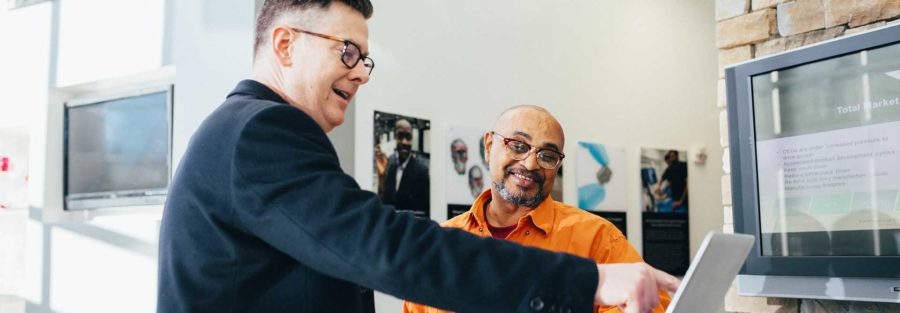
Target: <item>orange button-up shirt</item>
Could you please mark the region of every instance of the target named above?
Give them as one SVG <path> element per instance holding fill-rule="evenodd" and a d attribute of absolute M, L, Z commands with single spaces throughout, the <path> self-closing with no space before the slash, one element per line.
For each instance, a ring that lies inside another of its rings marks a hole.
<path fill-rule="evenodd" d="M 626 239 L 624 235 L 609 221 L 585 211 L 554 200 L 549 196 L 536 209 L 532 210 L 520 219 L 516 227 L 505 239 L 521 244 L 557 252 L 564 252 L 591 259 L 602 264 L 643 262 L 642 258 Z M 485 206 L 491 199 L 491 189 L 481 194 L 472 206 L 470 210 L 447 221 L 441 226 L 461 229 L 483 237 L 491 236 L 484 214 Z M 446 311 L 407 301 L 403 304 L 403 313 L 441 313 Z M 664 313 L 671 297 L 664 291 L 660 291 L 660 305 L 654 309 L 653 313 Z M 595 312 L 621 312 L 617 307 L 595 307 Z"/>

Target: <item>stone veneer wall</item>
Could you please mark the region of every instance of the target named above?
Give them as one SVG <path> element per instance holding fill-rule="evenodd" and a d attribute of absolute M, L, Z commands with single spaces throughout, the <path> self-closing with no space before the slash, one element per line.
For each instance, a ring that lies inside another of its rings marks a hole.
<path fill-rule="evenodd" d="M 725 85 L 723 69 L 729 65 L 801 47 L 826 40 L 860 32 L 890 24 L 900 23 L 900 0 L 716 0 L 716 43 L 719 53 L 718 106 L 720 110 L 720 143 L 723 147 L 724 175 L 721 181 L 725 216 L 723 232 L 733 232 L 731 183 Z M 830 301 L 803 299 L 789 299 L 737 296 L 732 287 L 725 299 L 725 311 L 730 312 L 816 312 L 900 312 L 900 304 L 890 304 Z"/>

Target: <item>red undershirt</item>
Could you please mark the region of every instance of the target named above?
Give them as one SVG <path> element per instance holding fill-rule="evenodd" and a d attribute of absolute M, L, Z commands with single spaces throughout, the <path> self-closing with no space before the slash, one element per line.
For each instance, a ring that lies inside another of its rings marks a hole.
<path fill-rule="evenodd" d="M 514 225 L 506 227 L 495 227 L 491 225 L 488 222 L 488 227 L 491 234 L 494 238 L 502 239 L 506 239 L 511 232 L 515 229 L 517 225 Z"/>
<path fill-rule="evenodd" d="M 491 225 L 487 220 L 487 215 L 488 206 L 490 202 L 490 198 L 484 203 L 483 207 L 486 223 L 488 226 L 489 231 L 494 238 L 501 239 L 506 239 L 511 232 L 515 229 L 517 225 L 514 225 L 506 227 L 496 227 Z"/>

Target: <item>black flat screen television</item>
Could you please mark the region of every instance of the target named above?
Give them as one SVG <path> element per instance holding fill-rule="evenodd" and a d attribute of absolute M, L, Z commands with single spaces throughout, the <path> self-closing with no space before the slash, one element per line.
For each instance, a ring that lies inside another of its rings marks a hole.
<path fill-rule="evenodd" d="M 164 203 L 171 174 L 171 138 L 173 87 L 169 86 L 143 89 L 110 97 L 84 99 L 66 102 L 64 117 L 64 210 L 82 210 L 157 205 Z"/>
<path fill-rule="evenodd" d="M 900 302 L 900 24 L 743 63 L 726 69 L 726 86 L 728 105 L 735 232 L 756 235 L 758 240 L 739 276 L 738 293 L 744 295 L 892 302 Z"/>

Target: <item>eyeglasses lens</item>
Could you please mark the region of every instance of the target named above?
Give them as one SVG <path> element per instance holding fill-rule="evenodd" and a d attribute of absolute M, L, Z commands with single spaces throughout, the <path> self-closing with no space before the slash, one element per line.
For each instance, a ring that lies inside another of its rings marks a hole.
<path fill-rule="evenodd" d="M 355 44 L 351 43 L 347 43 L 342 55 L 342 61 L 347 67 L 351 68 L 355 67 L 359 61 L 360 57 L 360 50 Z"/>
<path fill-rule="evenodd" d="M 559 154 L 551 150 L 539 150 L 536 154 L 536 160 L 539 166 L 545 169 L 553 169 L 557 167 L 561 158 Z M 526 143 L 510 140 L 506 147 L 511 157 L 515 160 L 523 160 L 528 157 L 532 147 Z"/>

